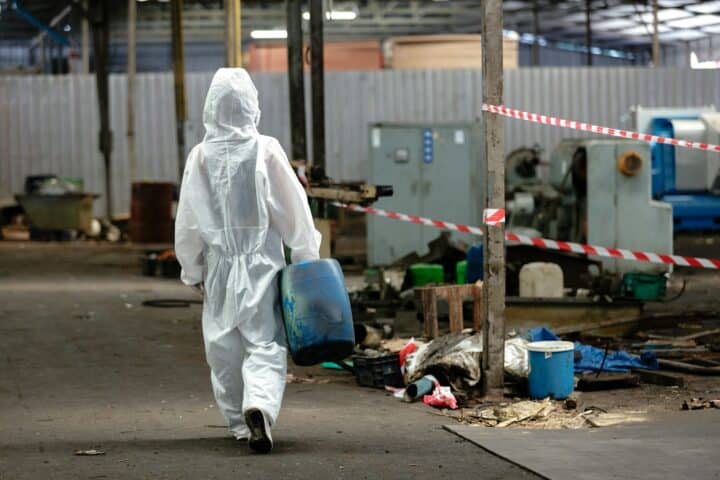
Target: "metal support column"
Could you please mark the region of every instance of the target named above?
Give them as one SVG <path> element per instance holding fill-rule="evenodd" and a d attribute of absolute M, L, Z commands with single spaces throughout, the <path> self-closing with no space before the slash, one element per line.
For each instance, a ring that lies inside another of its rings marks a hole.
<path fill-rule="evenodd" d="M 290 119 L 292 145 L 291 160 L 301 161 L 307 159 L 307 143 L 304 82 L 303 49 L 302 14 L 300 0 L 287 0 L 286 4 L 287 10 L 287 40 Z"/>
<path fill-rule="evenodd" d="M 661 66 L 660 55 L 659 32 L 658 13 L 658 0 L 653 0 L 652 3 L 653 25 L 652 42 L 652 59 L 653 67 L 657 68 Z"/>
<path fill-rule="evenodd" d="M 483 355 L 483 393 L 489 398 L 502 398 L 504 381 L 504 348 L 505 280 L 504 224 L 495 227 L 486 227 L 484 238 L 485 263 L 484 270 L 483 315 L 482 327 L 484 344 Z M 482 90 L 483 104 L 503 105 L 503 19 L 502 0 L 484 0 L 482 4 Z M 486 189 L 484 204 L 485 208 L 505 208 L 504 128 L 502 117 L 485 111 L 483 116 L 484 150 Z"/>
<path fill-rule="evenodd" d="M 136 0 L 128 0 L 128 14 L 127 21 L 128 25 L 127 40 L 127 139 L 129 178 L 131 184 L 137 180 L 137 166 L 135 136 L 135 92 L 136 70 Z"/>
<path fill-rule="evenodd" d="M 241 0 L 225 0 L 226 30 L 226 65 L 229 67 L 242 67 L 242 45 L 241 22 Z"/>
<path fill-rule="evenodd" d="M 592 35 L 591 16 L 592 0 L 586 0 L 585 2 L 586 6 L 585 10 L 586 18 L 586 36 L 587 58 L 587 65 L 591 67 L 593 63 L 592 52 Z"/>
<path fill-rule="evenodd" d="M 313 160 L 312 164 L 314 168 L 325 169 L 325 117 L 324 94 L 324 64 L 323 23 L 324 17 L 323 0 L 310 0 L 310 30 L 312 105 Z"/>
<path fill-rule="evenodd" d="M 109 112 L 110 105 L 109 96 L 109 77 L 108 73 L 109 51 L 109 0 L 95 0 L 93 33 L 94 43 L 94 59 L 99 107 L 100 126 L 99 141 L 100 149 L 103 155 L 105 172 L 106 217 L 109 222 L 112 218 L 113 208 L 112 198 L 113 194 L 112 187 L 112 165 L 111 158 L 113 143 Z"/>
<path fill-rule="evenodd" d="M 532 66 L 540 66 L 540 48 L 539 37 L 540 33 L 539 18 L 539 0 L 534 0 L 533 5 L 533 34 L 534 38 L 532 46 Z"/>
<path fill-rule="evenodd" d="M 181 181 L 184 171 L 186 153 L 185 152 L 185 132 L 186 110 L 185 88 L 184 77 L 184 49 L 182 24 L 183 4 L 183 0 L 172 0 L 171 7 L 172 39 L 172 49 L 176 121 L 177 137 L 179 182 Z"/>
<path fill-rule="evenodd" d="M 83 14 L 81 22 L 81 36 L 82 74 L 89 74 L 90 70 L 89 66 L 90 52 L 89 29 L 89 23 L 87 17 Z M 87 10 L 88 4 L 87 0 L 83 0 L 82 7 L 83 5 L 83 9 Z"/>

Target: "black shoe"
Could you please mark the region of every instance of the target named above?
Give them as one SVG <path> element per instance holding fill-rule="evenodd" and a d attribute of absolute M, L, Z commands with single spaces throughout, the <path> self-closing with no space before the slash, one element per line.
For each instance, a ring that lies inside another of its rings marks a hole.
<path fill-rule="evenodd" d="M 268 421 L 262 411 L 258 409 L 250 409 L 245 412 L 245 420 L 246 424 L 250 430 L 249 447 L 257 453 L 266 454 L 272 450 L 273 444 Z"/>

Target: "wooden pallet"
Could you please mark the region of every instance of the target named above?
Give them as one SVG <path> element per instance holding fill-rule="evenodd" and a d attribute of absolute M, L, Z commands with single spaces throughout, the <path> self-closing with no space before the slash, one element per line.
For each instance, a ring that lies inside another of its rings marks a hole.
<path fill-rule="evenodd" d="M 478 281 L 476 284 L 460 285 L 447 285 L 416 288 L 415 293 L 420 298 L 424 324 L 424 336 L 431 339 L 439 336 L 439 331 L 437 313 L 437 299 L 446 299 L 449 306 L 449 332 L 455 332 L 462 331 L 464 327 L 463 308 L 463 301 L 467 299 L 473 299 L 473 326 L 474 330 L 480 330 L 482 322 L 482 282 Z"/>

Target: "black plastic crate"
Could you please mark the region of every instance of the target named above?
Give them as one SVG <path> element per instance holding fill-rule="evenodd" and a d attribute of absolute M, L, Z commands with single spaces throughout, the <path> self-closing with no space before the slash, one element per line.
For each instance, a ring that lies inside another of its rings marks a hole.
<path fill-rule="evenodd" d="M 379 357 L 369 357 L 361 355 L 356 355 L 352 356 L 356 379 L 359 385 L 378 388 L 384 388 L 385 386 L 404 387 L 404 382 L 398 354 L 392 354 Z"/>

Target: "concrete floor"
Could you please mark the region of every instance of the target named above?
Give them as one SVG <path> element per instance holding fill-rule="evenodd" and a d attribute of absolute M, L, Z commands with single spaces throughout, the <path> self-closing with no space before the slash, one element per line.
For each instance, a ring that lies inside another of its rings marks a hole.
<path fill-rule="evenodd" d="M 228 478 L 232 473 L 249 478 L 469 478 L 538 478 L 441 429 L 448 419 L 421 405 L 404 405 L 381 391 L 360 388 L 347 381 L 344 373 L 336 373 L 332 384 L 289 384 L 284 409 L 275 432 L 276 450 L 272 456 L 249 455 L 246 446 L 228 437 L 210 391 L 208 369 L 204 361 L 199 319 L 199 306 L 182 309 L 160 309 L 141 306 L 142 300 L 173 297 L 193 298 L 193 293 L 175 281 L 140 277 L 137 255 L 127 248 L 88 244 L 0 243 L 0 479 L 123 478 Z M 74 456 L 75 449 L 103 449 L 105 456 Z M 302 377 L 308 372 L 295 368 L 294 373 Z"/>

